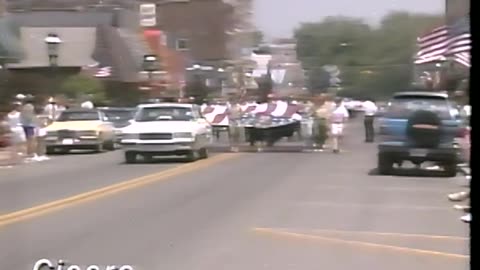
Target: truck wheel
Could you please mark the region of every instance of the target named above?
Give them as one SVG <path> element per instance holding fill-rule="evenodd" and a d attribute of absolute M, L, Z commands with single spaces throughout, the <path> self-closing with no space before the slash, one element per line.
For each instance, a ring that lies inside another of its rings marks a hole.
<path fill-rule="evenodd" d="M 193 162 L 197 160 L 199 155 L 198 151 L 195 150 L 191 150 L 186 156 L 187 163 L 188 162 Z"/>
<path fill-rule="evenodd" d="M 95 148 L 95 152 L 99 153 L 103 153 L 105 151 L 104 144 L 105 143 L 102 143 L 98 144 Z"/>
<path fill-rule="evenodd" d="M 202 148 L 199 152 L 199 155 L 201 159 L 207 159 L 209 154 L 207 149 L 206 148 Z"/>
<path fill-rule="evenodd" d="M 52 147 L 48 146 L 50 147 L 46 147 L 46 153 L 47 155 L 51 155 L 56 153 L 55 150 L 55 149 L 56 148 Z"/>
<path fill-rule="evenodd" d="M 125 152 L 125 161 L 127 164 L 131 164 L 136 162 L 137 158 L 137 157 L 136 153 L 130 152 Z"/>
<path fill-rule="evenodd" d="M 377 167 L 378 173 L 381 175 L 390 175 L 392 172 L 393 167 L 393 163 L 391 159 L 387 156 L 384 154 L 378 154 Z"/>
<path fill-rule="evenodd" d="M 105 142 L 104 149 L 105 149 L 109 151 L 114 151 L 115 149 L 115 142 L 113 140 Z"/>
<path fill-rule="evenodd" d="M 457 164 L 453 163 L 454 164 L 445 164 L 444 167 L 446 177 L 456 177 L 457 173 Z"/>

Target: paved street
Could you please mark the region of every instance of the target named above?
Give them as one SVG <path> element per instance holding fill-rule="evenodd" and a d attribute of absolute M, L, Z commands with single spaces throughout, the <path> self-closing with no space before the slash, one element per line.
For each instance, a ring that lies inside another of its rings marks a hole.
<path fill-rule="evenodd" d="M 123 164 L 120 152 L 95 155 L 91 154 L 56 156 L 51 161 L 0 171 L 0 269 L 32 269 L 34 262 L 42 258 L 67 260 L 86 269 L 86 265 L 131 264 L 135 270 L 166 269 L 230 269 L 299 269 L 304 270 L 333 269 L 337 270 L 364 269 L 378 270 L 415 269 L 468 269 L 468 226 L 458 220 L 461 214 L 452 209 L 452 204 L 446 200 L 446 194 L 460 189 L 458 179 L 403 175 L 397 176 L 375 176 L 370 172 L 375 166 L 375 145 L 361 144 L 362 138 L 346 137 L 346 153 L 335 155 L 329 152 L 319 153 L 259 153 L 215 155 L 210 159 L 191 164 L 176 162 L 130 165 Z M 11 212 L 32 207 L 95 189 L 122 182 L 130 184 L 104 192 L 108 195 L 92 194 L 88 199 L 64 200 L 57 206 L 29 214 L 24 219 L 19 215 L 5 216 Z M 363 134 L 358 123 L 351 123 L 347 133 Z"/>

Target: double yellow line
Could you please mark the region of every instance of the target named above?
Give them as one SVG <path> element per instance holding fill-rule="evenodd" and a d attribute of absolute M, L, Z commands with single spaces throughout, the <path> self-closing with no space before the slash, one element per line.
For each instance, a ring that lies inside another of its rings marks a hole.
<path fill-rule="evenodd" d="M 81 203 L 98 199 L 124 191 L 144 186 L 156 182 L 164 181 L 176 176 L 204 168 L 236 157 L 242 154 L 234 153 L 232 154 L 221 154 L 208 159 L 182 165 L 153 174 L 148 175 L 111 185 L 101 188 L 76 195 L 25 209 L 2 215 L 0 215 L 0 226 L 4 226 L 21 221 L 46 214 L 55 211 Z"/>

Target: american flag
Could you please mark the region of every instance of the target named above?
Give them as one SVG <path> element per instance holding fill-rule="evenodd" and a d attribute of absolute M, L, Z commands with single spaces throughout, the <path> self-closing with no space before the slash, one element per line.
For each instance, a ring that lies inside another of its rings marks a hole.
<path fill-rule="evenodd" d="M 415 64 L 423 64 L 438 61 L 444 60 L 444 56 L 446 51 L 448 47 L 449 37 L 449 30 L 447 26 L 442 26 L 434 29 L 421 37 L 417 38 L 417 42 L 419 49 L 416 56 Z"/>
<path fill-rule="evenodd" d="M 95 77 L 100 78 L 110 77 L 111 76 L 112 68 L 110 66 L 107 66 L 96 69 Z"/>
<path fill-rule="evenodd" d="M 471 39 L 469 23 L 470 23 L 468 18 L 462 18 L 452 25 L 450 26 L 449 33 L 450 38 L 449 38 L 445 56 L 452 57 L 454 61 L 459 63 L 467 67 L 471 67 L 470 61 Z"/>

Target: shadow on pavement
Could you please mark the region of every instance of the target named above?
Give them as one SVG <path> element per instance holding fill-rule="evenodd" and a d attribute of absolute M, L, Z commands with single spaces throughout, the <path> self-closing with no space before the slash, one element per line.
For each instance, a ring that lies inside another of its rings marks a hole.
<path fill-rule="evenodd" d="M 389 175 L 383 175 L 379 174 L 378 170 L 379 169 L 375 168 L 373 169 L 369 170 L 368 175 L 373 176 L 391 176 L 412 177 L 417 177 L 434 178 L 436 177 L 451 178 L 446 176 L 445 172 L 438 170 L 414 169 L 416 168 L 397 168 L 393 169 L 391 174 Z"/>

